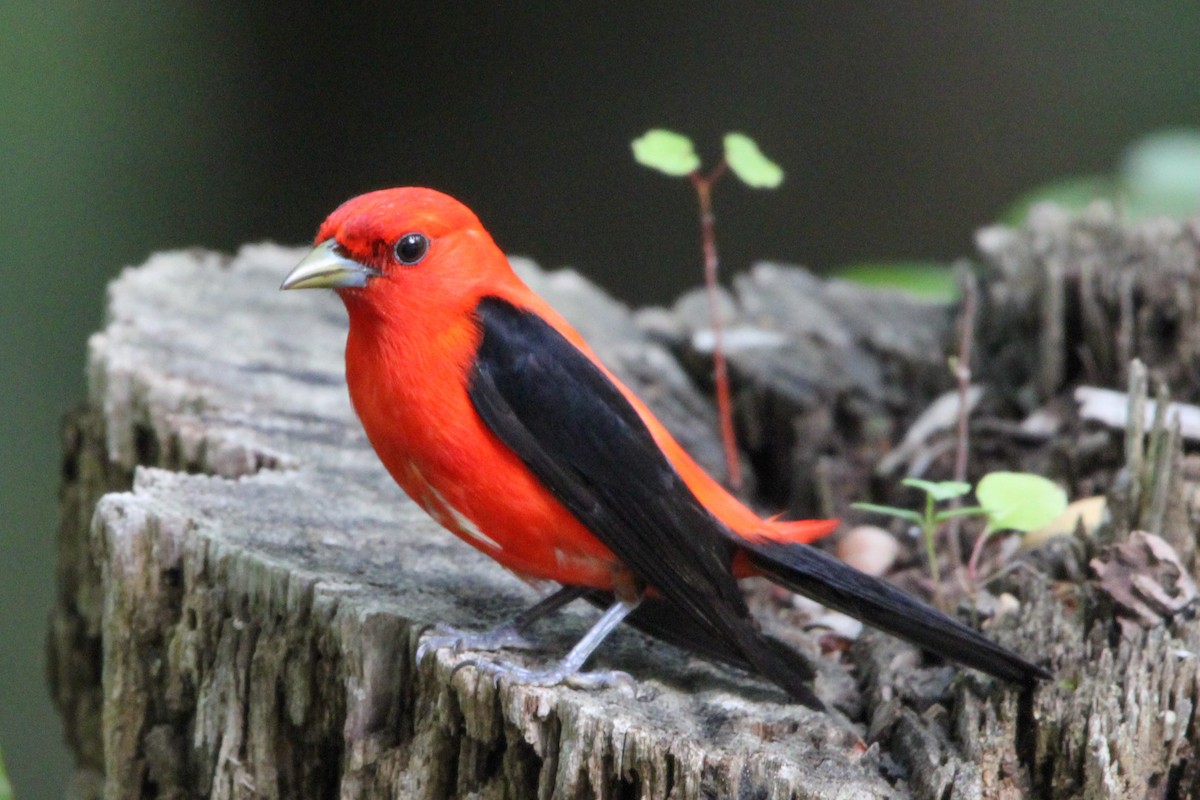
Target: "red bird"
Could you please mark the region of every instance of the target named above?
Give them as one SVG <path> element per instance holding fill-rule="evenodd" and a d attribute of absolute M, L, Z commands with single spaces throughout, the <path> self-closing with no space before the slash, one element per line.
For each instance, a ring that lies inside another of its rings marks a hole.
<path fill-rule="evenodd" d="M 666 641 L 761 674 L 810 707 L 822 707 L 810 688 L 813 671 L 797 654 L 758 632 L 736 581 L 757 574 L 939 654 L 1009 681 L 1026 682 L 1048 674 L 955 620 L 805 544 L 833 529 L 837 522 L 763 520 L 721 487 L 690 458 L 638 398 L 601 364 L 577 332 L 517 277 L 501 251 L 470 209 L 445 194 L 422 188 L 400 188 L 367 193 L 343 204 L 320 226 L 314 250 L 288 275 L 281 289 L 333 288 L 350 314 L 345 367 L 350 396 L 372 446 L 396 482 L 441 525 L 520 576 L 557 582 L 564 588 L 518 618 L 518 628 L 581 596 L 609 609 L 560 665 L 542 672 L 492 665 L 527 681 L 549 685 L 574 676 L 601 640 L 622 620 Z M 465 643 L 498 645 L 507 639 L 484 634 Z"/>

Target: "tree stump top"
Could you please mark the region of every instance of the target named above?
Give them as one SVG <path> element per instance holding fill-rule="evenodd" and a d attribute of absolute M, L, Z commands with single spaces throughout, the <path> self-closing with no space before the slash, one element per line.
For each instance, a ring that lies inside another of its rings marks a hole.
<path fill-rule="evenodd" d="M 1200 625 L 1189 616 L 1195 600 L 1172 593 L 1196 578 L 1195 520 L 1200 518 L 1200 463 L 1162 416 L 1130 414 L 1126 432 L 1074 411 L 1074 389 L 1083 384 L 1123 389 L 1165 377 L 1183 400 L 1194 401 L 1200 337 L 1200 222 L 1159 221 L 1133 227 L 1101 207 L 1076 216 L 1040 208 L 1023 228 L 981 234 L 980 311 L 974 361 L 984 397 L 972 418 L 973 468 L 1012 464 L 1055 477 L 1075 496 L 1107 493 L 1108 517 L 1096 535 L 1059 539 L 986 588 L 1014 593 L 1018 610 L 988 621 L 985 634 L 1055 668 L 1057 678 L 1025 692 L 934 662 L 887 636 L 866 632 L 838 658 L 822 658 L 817 690 L 840 710 L 822 715 L 790 703 L 776 688 L 620 629 L 588 666 L 628 670 L 637 680 L 637 695 L 491 683 L 446 650 L 414 662 L 420 630 L 433 623 L 483 629 L 531 604 L 537 593 L 437 526 L 402 495 L 373 456 L 348 404 L 343 375 L 344 309 L 328 293 L 278 293 L 278 283 L 304 251 L 257 244 L 231 258 L 200 251 L 166 253 L 122 274 L 110 287 L 108 322 L 89 344 L 89 403 L 66 427 L 57 603 L 50 626 L 51 683 L 79 764 L 72 797 L 485 798 L 1103 798 L 1192 796 L 1199 786 Z M 806 516 L 840 512 L 852 498 L 907 502 L 876 470 L 880 456 L 951 382 L 943 356 L 956 349 L 952 309 L 817 279 L 798 270 L 763 265 L 733 282 L 731 328 L 742 338 L 730 355 L 741 425 L 762 498 Z M 673 310 L 632 313 L 571 272 L 545 273 L 518 259 L 518 272 L 569 319 L 702 464 L 719 474 L 722 460 L 711 407 L 695 387 L 704 374 L 703 321 L 687 296 Z M 538 626 L 554 658 L 582 633 L 595 612 L 572 607 Z M 935 433 L 904 466 L 939 479 L 949 433 Z M 815 653 L 816 639 L 765 616 L 771 632 Z M 1132 624 L 1120 598 L 1136 597 L 1152 612 Z M 1162 560 L 1144 547 L 1148 532 L 1179 557 Z"/>
<path fill-rule="evenodd" d="M 449 677 L 455 656 L 445 651 L 413 665 L 418 631 L 435 622 L 476 629 L 500 622 L 536 599 L 534 591 L 439 527 L 403 495 L 378 463 L 350 409 L 343 377 L 344 309 L 329 293 L 279 293 L 278 282 L 303 251 L 265 245 L 246 247 L 233 259 L 196 251 L 159 254 L 143 267 L 126 270 L 111 286 L 108 324 L 89 344 L 90 403 L 102 412 L 103 458 L 113 469 L 133 472 L 131 491 L 104 495 L 97 508 L 88 543 L 101 562 L 99 619 L 92 619 L 103 645 L 102 764 L 108 785 L 224 797 L 385 796 L 607 797 L 619 786 L 637 796 L 902 797 L 881 774 L 876 755 L 862 757 L 843 719 L 798 707 L 768 684 L 688 657 L 633 632 L 620 631 L 591 662 L 597 668 L 623 668 L 638 678 L 638 695 L 492 684 L 470 668 Z M 545 276 L 526 263 L 519 266 L 563 312 L 597 313 L 596 291 L 572 273 Z M 541 626 L 559 649 L 583 632 L 591 615 L 585 608 Z M 601 340 L 610 351 L 634 334 L 620 325 Z M 609 300 L 599 311 L 619 318 L 629 313 Z"/>

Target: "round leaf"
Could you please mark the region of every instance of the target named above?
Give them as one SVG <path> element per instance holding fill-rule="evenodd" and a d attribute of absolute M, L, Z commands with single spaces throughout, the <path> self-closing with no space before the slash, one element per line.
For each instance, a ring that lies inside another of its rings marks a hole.
<path fill-rule="evenodd" d="M 1121 166 L 1120 173 L 1130 208 L 1137 216 L 1149 216 L 1159 214 L 1188 215 L 1200 210 L 1200 130 L 1183 128 L 1162 131 L 1145 137 L 1133 144 L 1126 153 Z"/>
<path fill-rule="evenodd" d="M 781 184 L 784 174 L 782 169 L 763 155 L 754 141 L 749 137 L 739 133 L 729 133 L 724 138 L 725 159 L 731 170 L 745 183 L 754 188 L 776 188 Z"/>
<path fill-rule="evenodd" d="M 1007 472 L 993 472 L 984 476 L 976 487 L 975 494 L 981 505 L 987 511 L 989 529 L 1027 531 L 1039 528 L 1047 524 L 1065 509 L 1067 501 L 1065 492 L 1051 481 L 1041 476 L 1027 473 Z"/>
<path fill-rule="evenodd" d="M 675 177 L 688 175 L 700 168 L 700 161 L 689 138 L 680 134 L 662 129 L 653 129 L 631 142 L 634 158 L 638 163 Z"/>

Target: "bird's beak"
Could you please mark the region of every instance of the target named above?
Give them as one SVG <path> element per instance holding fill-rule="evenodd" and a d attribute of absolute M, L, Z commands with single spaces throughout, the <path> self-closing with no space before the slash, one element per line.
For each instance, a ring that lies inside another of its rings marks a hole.
<path fill-rule="evenodd" d="M 287 276 L 281 285 L 280 290 L 318 288 L 331 288 L 362 287 L 366 285 L 369 278 L 379 276 L 379 272 L 347 257 L 338 252 L 337 239 L 331 238 L 315 247 Z"/>

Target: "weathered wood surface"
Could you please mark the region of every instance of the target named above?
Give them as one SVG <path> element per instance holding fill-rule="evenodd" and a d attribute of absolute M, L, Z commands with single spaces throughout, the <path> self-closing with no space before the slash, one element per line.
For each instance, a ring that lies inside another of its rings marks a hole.
<path fill-rule="evenodd" d="M 1186 797 L 1198 790 L 1196 708 L 1200 624 L 1176 619 L 1148 631 L 1120 629 L 1086 580 L 1079 554 L 1067 546 L 1040 560 L 1052 573 L 1019 569 L 1004 587 L 1021 597 L 1020 611 L 990 622 L 989 635 L 1053 666 L 1060 679 L 1024 695 L 979 676 L 925 663 L 911 647 L 868 633 L 846 654 L 858 683 L 830 660 L 817 688 L 847 715 L 814 713 L 789 703 L 773 688 L 622 630 L 600 650 L 594 665 L 626 669 L 638 678 L 637 695 L 491 684 L 469 668 L 449 677 L 456 657 L 444 651 L 413 663 L 418 633 L 433 621 L 473 628 L 503 620 L 535 598 L 533 591 L 440 529 L 404 498 L 376 462 L 349 409 L 342 378 L 343 309 L 321 293 L 278 293 L 278 282 L 302 252 L 265 245 L 244 248 L 233 260 L 202 252 L 163 254 L 121 276 L 111 287 L 108 324 L 89 346 L 89 405 L 67 428 L 59 593 L 50 638 L 52 685 L 80 766 L 76 795 L 117 797 L 839 798 Z M 773 421 L 752 438 L 752 460 L 772 483 L 812 445 L 877 444 L 881 429 L 897 431 L 938 392 L 954 316 L 949 309 L 817 281 L 799 271 L 763 266 L 736 283 L 738 323 L 779 334 L 786 346 L 750 346 L 732 359 L 744 386 L 739 396 L 744 428 L 765 411 Z M 524 265 L 539 290 L 572 319 L 707 465 L 720 465 L 709 407 L 663 342 L 683 353 L 700 323 L 682 301 L 674 316 L 630 314 L 569 272 L 546 275 Z M 1103 231 L 1085 257 L 1097 273 L 1130 267 L 1105 261 L 1115 242 L 1147 239 L 1164 243 L 1138 251 L 1147 262 L 1189 254 L 1192 280 L 1197 272 L 1195 228 L 1177 224 L 1131 230 L 1102 214 L 1078 222 L 1047 215 L 1003 243 L 1005 259 L 1026 243 L 1030 271 L 1048 254 L 1078 253 L 1081 226 Z M 1194 537 L 1196 515 L 1185 457 L 1173 455 L 1171 512 L 1161 515 L 1168 541 Z M 592 613 L 582 608 L 540 628 L 560 646 L 582 631 Z M 763 435 L 789 429 L 784 455 L 768 455 Z M 1129 503 L 1115 502 L 1122 531 L 1143 523 Z M 801 503 L 806 491 L 777 486 L 773 496 Z M 849 419 L 860 427 L 831 439 Z"/>

